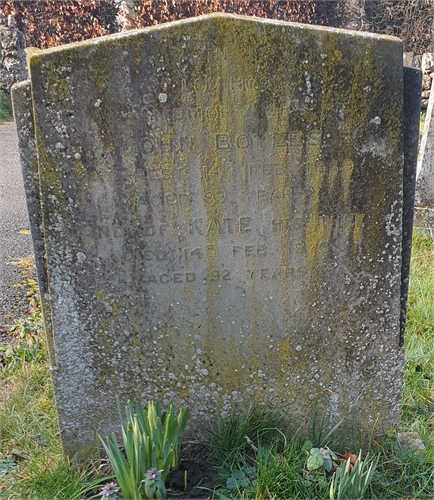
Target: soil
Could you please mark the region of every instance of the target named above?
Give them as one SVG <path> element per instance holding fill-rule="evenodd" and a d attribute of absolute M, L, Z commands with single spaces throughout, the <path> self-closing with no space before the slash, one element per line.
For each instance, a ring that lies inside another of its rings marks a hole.
<path fill-rule="evenodd" d="M 181 450 L 181 459 L 179 468 L 177 470 L 170 472 L 166 480 L 167 493 L 169 498 L 192 499 L 212 499 L 215 487 L 220 478 L 207 456 L 206 448 L 198 443 L 192 442 L 184 445 Z M 184 487 L 185 476 L 187 480 L 187 488 Z"/>

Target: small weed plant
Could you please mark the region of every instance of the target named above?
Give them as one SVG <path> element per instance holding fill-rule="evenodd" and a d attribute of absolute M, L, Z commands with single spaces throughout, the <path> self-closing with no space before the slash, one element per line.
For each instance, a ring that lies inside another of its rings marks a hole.
<path fill-rule="evenodd" d="M 117 399 L 118 408 L 121 424 L 122 436 L 125 455 L 121 450 L 115 434 L 107 438 L 107 442 L 100 436 L 101 441 L 110 461 L 115 476 L 123 497 L 128 499 L 137 500 L 148 498 L 166 498 L 165 480 L 169 471 L 177 467 L 179 463 L 181 443 L 189 415 L 188 406 L 176 416 L 171 402 L 167 412 L 162 412 L 159 401 L 149 402 L 146 409 L 137 403 L 135 407 L 131 401 L 126 405 L 126 426 L 124 422 L 119 399 Z"/>
<path fill-rule="evenodd" d="M 39 293 L 32 293 L 30 299 L 30 309 L 28 318 L 16 320 L 10 329 L 9 334 L 15 339 L 9 344 L 0 345 L 0 361 L 3 365 L 1 378 L 6 379 L 15 373 L 23 364 L 33 362 L 42 363 L 47 360 L 47 356 L 45 346 L 45 338 L 40 298 Z"/>

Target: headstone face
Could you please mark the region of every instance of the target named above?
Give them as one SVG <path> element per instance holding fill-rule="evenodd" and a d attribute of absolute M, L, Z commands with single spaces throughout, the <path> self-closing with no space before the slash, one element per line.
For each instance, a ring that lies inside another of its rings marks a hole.
<path fill-rule="evenodd" d="M 388 427 L 398 422 L 404 352 L 399 341 L 403 182 L 403 72 L 401 43 L 395 38 L 218 14 L 48 50 L 30 57 L 31 77 L 53 339 L 53 377 L 64 449 L 71 454 L 92 445 L 97 428 L 103 435 L 119 427 L 114 396 L 123 399 L 173 401 L 176 407 L 189 405 L 194 422 L 204 422 L 254 400 L 308 421 L 316 398 L 330 425 L 335 424 L 358 397 L 353 421 L 362 426 Z"/>

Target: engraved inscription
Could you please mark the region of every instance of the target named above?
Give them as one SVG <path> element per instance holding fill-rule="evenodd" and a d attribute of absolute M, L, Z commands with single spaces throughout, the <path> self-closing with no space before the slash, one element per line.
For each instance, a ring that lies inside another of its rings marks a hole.
<path fill-rule="evenodd" d="M 219 269 L 213 269 L 203 276 L 200 276 L 196 271 L 165 273 L 152 273 L 145 276 L 145 284 L 152 285 L 186 284 L 201 281 L 204 283 L 213 282 L 226 283 L 232 281 L 232 275 L 230 269 L 217 270 Z M 282 279 L 287 280 L 291 278 L 303 278 L 303 271 L 298 272 L 294 269 L 281 266 L 283 267 L 265 268 L 245 268 L 245 277 L 250 280 L 278 280 Z"/>
<path fill-rule="evenodd" d="M 245 257 L 254 256 L 263 256 L 267 255 L 267 249 L 265 245 L 249 245 L 241 246 L 235 245 L 237 246 L 233 246 L 233 256 L 235 257 L 240 255 L 244 255 Z"/>
<path fill-rule="evenodd" d="M 238 134 L 220 133 L 215 135 L 215 149 L 222 152 L 234 150 L 244 150 L 256 147 L 262 147 L 266 146 L 275 149 L 280 149 L 289 152 L 293 148 L 299 148 L 302 144 L 302 133 L 297 131 L 292 132 L 267 134 L 264 139 L 252 134 Z M 311 145 L 317 144 L 320 137 L 316 131 L 313 131 L 308 133 L 308 143 Z"/>
<path fill-rule="evenodd" d="M 194 152 L 193 148 L 194 144 L 193 137 L 144 137 L 140 143 L 140 149 L 143 155 L 158 154 L 177 154 L 181 153 Z"/>
<path fill-rule="evenodd" d="M 195 79 L 191 81 L 182 80 L 182 91 L 187 94 L 202 92 L 220 92 L 224 91 L 229 92 L 248 92 L 257 89 L 257 80 L 251 77 L 251 78 L 232 77 L 227 79 L 216 78 L 215 80 L 209 81 L 199 79 Z"/>
<path fill-rule="evenodd" d="M 150 274 L 145 276 L 145 284 L 152 285 L 184 284 L 189 283 L 193 283 L 199 279 L 199 278 L 196 272 L 188 271 L 190 272 L 178 272 L 168 273 Z M 227 282 L 232 280 L 231 271 L 227 269 L 220 270 L 214 269 L 201 278 L 204 283 L 209 282 Z"/>
<path fill-rule="evenodd" d="M 154 206 L 171 205 L 187 205 L 192 203 L 192 195 L 189 193 L 178 193 L 174 192 L 162 193 L 155 193 L 145 192 L 139 196 L 139 203 L 142 205 L 150 205 Z"/>
<path fill-rule="evenodd" d="M 194 272 L 177 272 L 173 273 L 151 274 L 145 276 L 145 283 L 148 284 L 160 285 L 164 285 L 172 283 L 192 283 L 196 280 L 196 276 Z"/>
<path fill-rule="evenodd" d="M 301 132 L 297 131 L 292 131 L 285 133 L 273 133 L 261 138 L 255 134 L 231 134 L 223 131 L 215 135 L 214 140 L 214 147 L 216 151 L 223 152 L 235 150 L 243 150 L 266 147 L 289 153 L 292 149 L 301 147 L 303 143 L 303 136 Z M 148 136 L 142 138 L 140 142 L 140 150 L 143 156 L 156 155 L 175 155 L 191 153 L 198 154 L 198 145 L 193 136 L 168 137 L 164 136 Z M 310 131 L 307 135 L 307 145 L 315 145 L 319 144 L 321 136 L 320 131 Z"/>
<path fill-rule="evenodd" d="M 227 118 L 228 114 L 228 108 L 225 106 L 217 106 L 210 108 L 195 107 L 191 106 L 192 107 L 167 109 L 153 115 L 153 121 L 157 123 L 185 122 L 221 119 Z M 148 111 L 146 106 L 142 109 Z"/>
<path fill-rule="evenodd" d="M 162 110 L 154 113 L 150 118 L 150 122 L 156 124 L 165 124 L 170 123 L 198 121 L 210 120 L 227 121 L 229 114 L 229 108 L 221 104 L 210 107 L 186 106 L 181 108 L 177 107 Z M 281 106 L 277 106 L 273 104 L 267 105 L 265 111 L 268 118 L 278 121 L 281 121 L 288 117 L 295 109 L 299 108 L 299 99 L 294 99 Z M 241 117 L 246 117 L 251 116 L 255 111 L 254 107 L 247 106 L 241 107 L 237 110 Z M 146 103 L 141 112 L 150 113 Z M 184 89 L 185 93 L 188 94 L 188 90 Z M 190 93 L 190 99 L 194 94 Z"/>

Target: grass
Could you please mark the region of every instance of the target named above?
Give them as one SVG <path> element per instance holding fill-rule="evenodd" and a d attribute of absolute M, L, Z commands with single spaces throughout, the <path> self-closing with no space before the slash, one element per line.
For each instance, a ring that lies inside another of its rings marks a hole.
<path fill-rule="evenodd" d="M 383 444 L 379 463 L 373 479 L 371 490 L 371 497 L 380 499 L 401 498 L 428 499 L 432 499 L 434 495 L 434 471 L 432 462 L 428 456 L 422 456 L 411 451 L 404 451 L 394 442 Z"/>
<path fill-rule="evenodd" d="M 421 112 L 420 118 L 420 122 L 419 133 L 422 134 L 423 134 L 424 128 L 426 117 L 426 112 Z"/>
<path fill-rule="evenodd" d="M 21 259 L 14 264 L 22 268 L 28 291 L 30 309 L 28 317 L 17 320 L 11 327 L 12 343 L 0 347 L 0 499 L 81 499 L 90 492 L 95 492 L 104 477 L 92 461 L 84 465 L 71 462 L 63 456 L 54 401 L 54 397 L 48 361 L 47 348 L 43 328 L 40 302 L 35 281 L 28 278 L 34 274 L 34 265 L 32 259 Z"/>
<path fill-rule="evenodd" d="M 285 427 L 282 418 L 270 411 L 259 410 L 256 406 L 251 405 L 243 415 L 231 414 L 225 419 L 218 420 L 208 427 L 202 430 L 205 437 L 204 444 L 209 449 L 211 461 L 220 467 L 241 467 L 245 465 L 246 461 L 246 457 L 252 456 L 257 454 L 259 448 L 271 448 L 281 442 L 285 434 L 280 430 Z"/>
<path fill-rule="evenodd" d="M 34 325 L 41 322 L 37 301 L 34 297 L 33 308 L 29 317 L 15 324 L 15 344 L 29 355 L 13 365 L 14 357 L 0 349 L 0 360 L 4 363 L 0 407 L 0 499 L 59 499 L 100 498 L 99 488 L 109 470 L 99 468 L 103 462 L 97 458 L 80 465 L 63 458 L 53 400 L 53 390 L 45 355 L 46 347 L 40 332 Z M 406 357 L 400 431 L 418 432 L 427 448 L 423 455 L 402 449 L 393 431 L 380 442 L 374 443 L 369 452 L 378 463 L 371 482 L 365 494 L 365 498 L 408 498 L 421 499 L 434 497 L 434 245 L 432 237 L 420 231 L 414 231 L 406 340 Z M 297 432 L 289 433 L 283 421 L 275 414 L 251 406 L 241 415 L 232 414 L 227 419 L 214 422 L 204 433 L 210 456 L 221 478 L 213 494 L 215 498 L 245 498 L 266 499 L 291 498 L 329 498 L 330 482 L 343 457 L 337 453 L 329 473 L 323 464 L 312 465 L 312 456 L 330 453 L 322 443 L 306 443 Z M 39 337 L 38 352 L 31 352 L 32 343 L 28 342 L 31 335 Z M 318 433 L 312 431 L 312 439 L 318 441 Z M 333 434 L 328 443 L 333 450 Z M 347 450 L 358 455 L 360 450 Z"/>
<path fill-rule="evenodd" d="M 57 422 L 57 418 L 53 402 L 53 390 L 49 370 L 46 363 L 32 362 L 23 365 L 2 389 L 2 400 L 0 404 L 0 499 L 14 498 L 31 499 L 80 499 L 90 492 L 95 492 L 101 484 L 103 476 L 92 462 L 85 464 L 76 464 L 63 457 Z M 1 466 L 12 462 L 15 469 L 7 473 Z"/>
<path fill-rule="evenodd" d="M 58 431 L 56 412 L 53 403 L 53 394 L 51 380 L 48 368 L 45 363 L 30 362 L 22 366 L 15 375 L 12 382 L 2 388 L 3 398 L 0 415 L 0 447 L 2 459 L 0 463 L 0 498 L 41 498 L 52 499 L 56 498 L 81 499 L 85 491 L 98 479 L 98 475 L 90 474 L 92 469 L 72 464 L 63 456 Z M 15 472 L 2 475 L 2 466 L 7 460 L 15 462 Z"/>
<path fill-rule="evenodd" d="M 12 121 L 13 119 L 12 107 L 11 98 L 9 94 L 5 91 L 2 89 L 0 89 L 0 123 L 7 121 Z"/>
<path fill-rule="evenodd" d="M 404 378 L 404 386 L 402 408 L 402 428 L 408 431 L 418 432 L 422 439 L 429 449 L 430 458 L 434 460 L 434 317 L 434 245 L 433 238 L 420 231 L 415 231 L 413 239 L 413 251 L 409 292 L 407 329 L 406 330 L 406 360 Z"/>

